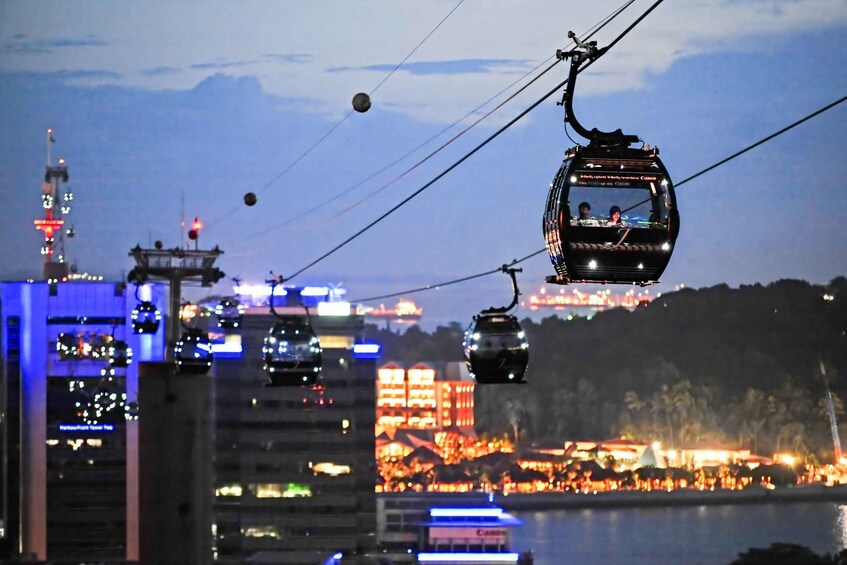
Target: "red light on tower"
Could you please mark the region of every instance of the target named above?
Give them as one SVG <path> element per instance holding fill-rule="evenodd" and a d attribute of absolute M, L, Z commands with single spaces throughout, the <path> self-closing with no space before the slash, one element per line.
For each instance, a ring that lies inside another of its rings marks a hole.
<path fill-rule="evenodd" d="M 188 236 L 190 240 L 195 241 L 195 250 L 197 245 L 197 240 L 199 236 L 199 232 L 202 228 L 202 224 L 196 216 L 192 224 L 192 228 L 188 232 Z"/>
<path fill-rule="evenodd" d="M 54 233 L 56 230 L 60 230 L 65 221 L 61 220 L 42 219 L 34 220 L 35 229 L 44 231 L 45 239 L 46 240 L 53 238 Z"/>

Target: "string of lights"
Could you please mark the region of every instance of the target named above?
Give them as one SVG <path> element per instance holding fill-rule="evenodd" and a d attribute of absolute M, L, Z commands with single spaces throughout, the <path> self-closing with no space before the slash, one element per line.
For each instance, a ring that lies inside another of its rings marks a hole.
<path fill-rule="evenodd" d="M 298 163 L 308 155 L 345 122 L 354 111 L 352 108 L 333 126 L 301 154 L 290 163 L 279 173 L 255 192 L 261 193 L 266 190 L 280 179 Z M 418 43 L 411 52 L 404 57 L 377 85 L 371 92 L 371 94 L 375 92 L 381 86 L 419 49 L 456 10 L 465 0 L 459 0 L 458 4 Z M 241 209 L 241 206 L 236 206 L 222 216 L 207 224 L 207 228 L 217 224 L 224 219 L 230 217 L 236 212 Z"/>
<path fill-rule="evenodd" d="M 327 258 L 366 232 L 399 209 L 453 170 L 498 136 L 555 93 L 567 83 L 567 78 L 502 127 L 434 178 L 354 234 L 330 250 L 297 271 L 285 280 L 290 280 Z M 612 42 L 608 47 L 604 48 L 606 52 L 626 35 L 664 0 L 656 0 L 653 5 L 640 16 L 616 38 Z M 582 72 L 594 62 L 590 60 L 584 65 L 578 71 Z"/>
<path fill-rule="evenodd" d="M 286 226 L 311 214 L 356 189 L 404 160 L 446 133 L 471 116 L 477 113 L 483 108 L 532 74 L 554 57 L 551 56 L 541 62 L 482 103 L 445 128 L 383 167 L 347 188 L 308 209 L 260 231 L 236 240 L 234 243 L 238 243 L 256 238 Z M 447 142 L 389 182 L 376 189 L 362 199 L 332 216 L 309 228 L 305 228 L 305 232 L 317 230 L 330 221 L 339 217 L 355 208 L 398 181 L 441 151 L 515 97 L 536 81 L 559 61 L 550 66 L 526 85 L 499 105 L 465 128 Z M 583 41 L 587 41 L 595 34 L 600 31 L 636 0 L 629 0 L 584 33 Z"/>
<path fill-rule="evenodd" d="M 783 128 L 763 138 L 719 161 L 687 177 L 674 186 L 678 187 L 685 184 L 727 163 L 756 148 L 801 124 L 847 101 L 847 96 L 843 96 Z M 402 296 L 439 288 L 479 278 L 501 272 L 501 267 L 476 274 L 444 282 L 425 286 L 394 293 L 355 300 L 357 302 L 364 302 Z M 506 266 L 513 266 L 521 263 L 546 251 L 546 247 L 531 253 L 520 259 L 515 259 Z"/>

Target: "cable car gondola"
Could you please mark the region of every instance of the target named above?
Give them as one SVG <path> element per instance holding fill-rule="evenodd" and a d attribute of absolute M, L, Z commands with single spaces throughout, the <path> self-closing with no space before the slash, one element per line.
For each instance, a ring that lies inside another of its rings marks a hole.
<path fill-rule="evenodd" d="M 76 360 L 81 359 L 81 353 L 79 347 L 78 339 L 75 333 L 61 333 L 57 336 L 56 349 L 58 353 L 58 358 L 63 361 Z"/>
<path fill-rule="evenodd" d="M 513 302 L 508 306 L 500 308 L 490 308 L 473 317 L 473 323 L 465 333 L 463 344 L 465 360 L 471 376 L 479 384 L 522 384 L 529 360 L 529 352 L 527 339 L 516 317 L 507 313 L 517 305 L 519 293 L 515 275 L 520 269 L 508 268 L 504 265 L 501 270 L 511 276 L 514 293 Z"/>
<path fill-rule="evenodd" d="M 278 319 L 269 331 L 269 335 L 265 338 L 262 351 L 263 367 L 268 377 L 268 386 L 314 386 L 320 374 L 322 362 L 322 351 L 319 339 L 313 329 L 306 308 L 306 316 L 292 315 L 281 315 L 276 312 L 273 303 L 274 289 L 278 281 L 274 280 L 271 284 L 271 294 L 269 300 L 270 310 Z"/>
<path fill-rule="evenodd" d="M 135 292 L 135 297 L 139 302 L 131 314 L 131 322 L 134 334 L 153 334 L 157 332 L 161 321 L 161 313 L 152 302 L 145 300 L 143 301 L 139 299 L 138 292 L 139 285 L 136 285 Z"/>
<path fill-rule="evenodd" d="M 574 117 L 572 103 L 575 82 L 582 63 L 594 61 L 606 51 L 596 49 L 596 43 L 581 43 L 569 32 L 580 48 L 566 53 L 557 52 L 559 59 L 571 57 L 569 78 L 562 103 L 565 109 L 565 122 L 590 141 L 587 147 L 578 146 L 567 150 L 563 163 L 550 186 L 543 222 L 543 228 L 547 249 L 557 275 L 546 277 L 547 282 L 557 284 L 580 283 L 616 283 L 648 285 L 657 283 L 670 260 L 679 231 L 679 214 L 672 182 L 656 148 L 630 146 L 640 141 L 637 136 L 623 134 L 620 129 L 610 133 L 585 129 Z M 611 219 L 614 208 L 621 213 L 620 223 Z M 587 203 L 590 213 L 573 214 Z"/>
<path fill-rule="evenodd" d="M 108 345 L 107 355 L 110 365 L 114 367 L 124 368 L 130 365 L 132 361 L 132 350 L 124 340 L 113 340 Z"/>
<path fill-rule="evenodd" d="M 238 299 L 234 297 L 225 297 L 215 306 L 215 313 L 218 319 L 218 327 L 224 329 L 234 329 L 240 327 L 244 314 L 244 307 Z"/>
<path fill-rule="evenodd" d="M 207 333 L 198 328 L 186 327 L 180 338 L 176 343 L 174 349 L 174 359 L 179 373 L 204 374 L 210 370 L 213 360 L 212 346 Z"/>

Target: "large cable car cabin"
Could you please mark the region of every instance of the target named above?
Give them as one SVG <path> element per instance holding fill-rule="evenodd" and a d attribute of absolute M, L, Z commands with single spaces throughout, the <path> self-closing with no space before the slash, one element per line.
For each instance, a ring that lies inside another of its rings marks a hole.
<path fill-rule="evenodd" d="M 275 322 L 264 341 L 263 350 L 263 366 L 267 374 L 270 386 L 314 386 L 321 371 L 322 359 L 322 351 L 319 340 L 306 318 L 301 316 L 279 316 L 279 320 Z"/>
<path fill-rule="evenodd" d="M 212 346 L 207 334 L 199 328 L 186 328 L 174 348 L 174 359 L 179 373 L 204 374 L 208 372 L 212 366 L 213 358 Z"/>
<path fill-rule="evenodd" d="M 508 268 L 504 265 L 501 270 L 511 276 L 514 293 L 514 300 L 509 306 L 484 310 L 473 318 L 473 323 L 465 333 L 463 344 L 464 357 L 471 377 L 479 384 L 523 384 L 529 358 L 529 346 L 524 332 L 515 316 L 507 313 L 517 305 L 519 293 L 515 275 L 520 269 Z"/>
<path fill-rule="evenodd" d="M 563 163 L 550 186 L 543 222 L 545 243 L 557 275 L 547 277 L 547 282 L 559 284 L 578 283 L 617 283 L 647 285 L 657 283 L 671 257 L 679 230 L 679 214 L 672 182 L 656 148 L 630 146 L 640 141 L 637 136 L 625 135 L 619 130 L 608 132 L 585 129 L 573 116 L 572 101 L 576 77 L 585 61 L 592 62 L 606 51 L 596 49 L 596 45 L 581 43 L 570 33 L 581 49 L 556 54 L 560 59 L 570 57 L 571 63 L 568 85 L 564 93 L 565 120 L 576 132 L 590 140 L 587 147 L 579 146 L 567 150 Z"/>
<path fill-rule="evenodd" d="M 238 299 L 234 297 L 225 297 L 215 306 L 215 313 L 218 319 L 218 327 L 222 329 L 234 329 L 239 327 L 242 322 L 244 314 L 244 307 Z"/>

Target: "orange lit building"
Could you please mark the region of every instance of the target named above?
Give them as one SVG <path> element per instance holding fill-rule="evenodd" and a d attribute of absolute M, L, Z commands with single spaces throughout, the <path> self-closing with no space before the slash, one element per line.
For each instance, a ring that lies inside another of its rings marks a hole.
<path fill-rule="evenodd" d="M 438 372 L 429 365 L 419 363 L 407 369 L 389 362 L 378 369 L 377 390 L 377 433 L 392 428 L 431 430 L 473 428 L 474 422 L 474 383 L 470 380 L 442 380 Z M 445 370 L 442 374 L 451 373 Z"/>

